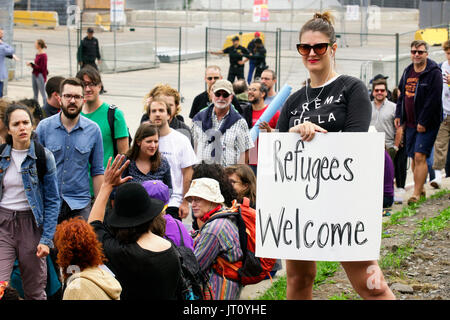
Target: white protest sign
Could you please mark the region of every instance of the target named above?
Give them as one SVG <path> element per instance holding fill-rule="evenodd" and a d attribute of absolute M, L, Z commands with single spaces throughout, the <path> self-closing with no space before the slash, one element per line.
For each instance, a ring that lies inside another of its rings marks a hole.
<path fill-rule="evenodd" d="M 318 133 L 311 142 L 303 142 L 299 134 L 289 133 L 261 133 L 259 140 L 257 187 L 256 228 L 256 256 L 262 257 L 297 260 L 324 261 L 359 261 L 378 260 L 381 242 L 384 165 L 384 133 Z"/>
<path fill-rule="evenodd" d="M 112 25 L 119 25 L 124 24 L 126 23 L 125 4 L 125 0 L 111 0 L 110 5 L 110 20 Z"/>
<path fill-rule="evenodd" d="M 80 15 L 81 11 L 79 6 L 75 5 L 71 5 L 67 7 L 67 17 L 66 26 L 69 28 L 79 28 L 81 17 L 80 19 Z"/>

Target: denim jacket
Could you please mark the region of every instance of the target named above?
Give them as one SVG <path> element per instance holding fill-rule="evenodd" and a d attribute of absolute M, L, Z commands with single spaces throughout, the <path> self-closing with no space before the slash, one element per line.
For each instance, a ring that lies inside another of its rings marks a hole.
<path fill-rule="evenodd" d="M 49 150 L 45 149 L 47 171 L 43 179 L 43 184 L 40 182 L 37 174 L 35 148 L 34 143 L 31 143 L 28 153 L 21 166 L 22 179 L 27 199 L 33 213 L 37 226 L 42 229 L 42 233 L 40 243 L 53 248 L 53 238 L 55 231 L 61 203 L 58 190 L 56 168 L 55 160 L 53 155 Z M 0 200 L 3 195 L 3 178 L 10 163 L 11 149 L 11 145 L 6 145 L 0 156 Z"/>

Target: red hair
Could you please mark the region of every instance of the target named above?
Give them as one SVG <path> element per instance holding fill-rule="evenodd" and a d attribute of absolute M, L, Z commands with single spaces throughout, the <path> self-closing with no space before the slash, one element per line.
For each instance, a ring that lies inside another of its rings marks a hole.
<path fill-rule="evenodd" d="M 94 267 L 102 264 L 106 259 L 104 255 L 101 243 L 98 240 L 93 227 L 80 217 L 75 217 L 63 222 L 57 226 L 54 238 L 55 245 L 58 251 L 56 263 L 62 268 L 64 279 L 65 279 L 73 273 L 68 270 L 68 266 L 73 266 L 78 267 L 81 271 L 89 267 Z"/>

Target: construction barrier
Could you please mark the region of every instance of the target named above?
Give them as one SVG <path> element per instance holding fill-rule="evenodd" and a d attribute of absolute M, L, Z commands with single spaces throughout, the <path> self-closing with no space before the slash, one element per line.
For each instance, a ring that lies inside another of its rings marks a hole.
<path fill-rule="evenodd" d="M 14 25 L 19 26 L 39 27 L 46 28 L 55 28 L 59 26 L 58 13 L 55 11 L 36 11 L 14 10 Z"/>
<path fill-rule="evenodd" d="M 421 29 L 416 32 L 415 35 L 414 39 L 417 40 L 422 40 L 428 43 L 428 45 L 433 46 L 437 46 L 441 45 L 450 38 L 448 36 L 448 32 L 447 28 L 428 28 L 426 29 Z"/>

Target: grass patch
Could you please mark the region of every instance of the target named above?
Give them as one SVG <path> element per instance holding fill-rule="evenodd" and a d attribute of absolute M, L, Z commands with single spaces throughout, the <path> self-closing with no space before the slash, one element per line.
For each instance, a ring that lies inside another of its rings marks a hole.
<path fill-rule="evenodd" d="M 429 219 L 425 218 L 419 222 L 419 226 L 415 234 L 416 237 L 421 239 L 426 236 L 434 232 L 437 232 L 441 230 L 449 227 L 450 223 L 449 221 L 450 217 L 450 206 L 440 212 L 438 216 Z"/>
<path fill-rule="evenodd" d="M 343 293 L 334 295 L 328 298 L 330 300 L 349 300 L 352 298 L 344 292 Z"/>
<path fill-rule="evenodd" d="M 317 268 L 317 272 L 313 287 L 314 290 L 320 285 L 324 283 L 328 278 L 334 275 L 338 268 L 340 264 L 339 262 L 329 262 L 319 261 L 316 262 Z M 287 283 L 286 276 L 283 276 L 273 282 L 272 286 L 263 294 L 257 300 L 286 300 L 286 287 Z"/>
<path fill-rule="evenodd" d="M 383 228 L 384 228 L 390 225 L 400 224 L 402 218 L 414 216 L 416 213 L 418 208 L 425 202 L 432 199 L 436 199 L 448 194 L 450 194 L 450 190 L 446 189 L 442 189 L 444 190 L 439 191 L 427 198 L 423 197 L 420 198 L 418 202 L 404 207 L 401 211 L 398 211 L 391 215 L 389 220 L 383 223 Z"/>
<path fill-rule="evenodd" d="M 403 261 L 408 257 L 414 252 L 414 248 L 409 246 L 401 246 L 403 247 L 398 247 L 394 252 L 390 252 L 384 256 L 383 256 L 379 262 L 379 265 L 381 269 L 386 269 L 397 268 L 401 267 Z"/>

